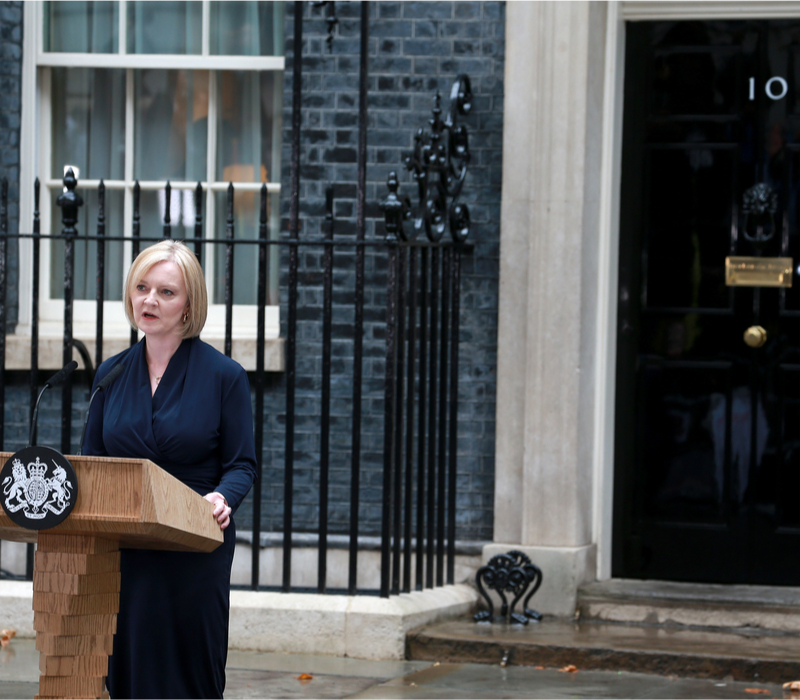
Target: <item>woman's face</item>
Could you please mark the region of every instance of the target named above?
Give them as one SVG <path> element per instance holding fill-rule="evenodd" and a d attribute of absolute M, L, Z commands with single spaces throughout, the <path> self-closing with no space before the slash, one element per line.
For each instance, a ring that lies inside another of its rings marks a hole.
<path fill-rule="evenodd" d="M 189 311 L 188 297 L 182 273 L 174 261 L 164 261 L 154 265 L 135 283 L 131 296 L 134 317 L 138 328 L 150 338 L 158 337 L 181 336 L 183 329 L 183 315 Z"/>

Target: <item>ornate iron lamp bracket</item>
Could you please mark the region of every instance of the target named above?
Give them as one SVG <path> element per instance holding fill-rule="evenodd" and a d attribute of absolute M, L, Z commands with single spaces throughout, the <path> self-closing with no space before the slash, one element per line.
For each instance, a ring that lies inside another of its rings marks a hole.
<path fill-rule="evenodd" d="M 435 95 L 429 134 L 420 129 L 416 134 L 413 154 L 405 159 L 405 164 L 418 186 L 419 203 L 413 214 L 407 197 L 401 199 L 397 192 L 399 184 L 395 172 L 391 172 L 387 180 L 388 196 L 380 205 L 385 215 L 387 240 L 416 238 L 423 229 L 430 242 L 439 242 L 448 226 L 454 242 L 464 242 L 469 234 L 470 218 L 467 205 L 457 201 L 462 189 L 470 158 L 467 126 L 457 124 L 458 115 L 468 115 L 472 102 L 470 79 L 467 75 L 460 75 L 453 84 L 450 95 L 449 113 L 442 119 L 441 97 L 438 91 Z M 412 236 L 406 232 L 403 221 L 412 218 L 414 222 Z M 398 202 L 404 203 L 409 211 L 402 211 Z"/>

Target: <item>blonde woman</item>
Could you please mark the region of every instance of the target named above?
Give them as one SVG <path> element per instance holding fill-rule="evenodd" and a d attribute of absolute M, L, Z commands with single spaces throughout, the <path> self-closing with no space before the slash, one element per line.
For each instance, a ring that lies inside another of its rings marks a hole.
<path fill-rule="evenodd" d="M 249 384 L 243 368 L 198 338 L 207 316 L 207 296 L 202 270 L 193 253 L 182 243 L 166 239 L 142 251 L 132 264 L 125 286 L 125 313 L 132 327 L 143 332 L 144 338 L 129 349 L 109 359 L 98 368 L 95 384 L 120 362 L 125 367 L 118 379 L 95 399 L 87 427 L 84 454 L 148 458 L 215 504 L 213 514 L 224 534 L 224 543 L 212 553 L 167 552 L 146 550 L 122 550 L 120 607 L 113 653 L 109 663 L 108 688 L 112 698 L 221 698 L 224 692 L 228 636 L 230 577 L 235 541 L 233 514 L 251 487 L 257 472 Z"/>

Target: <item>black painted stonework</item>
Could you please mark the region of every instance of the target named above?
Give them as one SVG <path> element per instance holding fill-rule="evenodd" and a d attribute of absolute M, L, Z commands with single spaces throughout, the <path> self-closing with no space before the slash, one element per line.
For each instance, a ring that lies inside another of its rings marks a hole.
<path fill-rule="evenodd" d="M 22 2 L 0 2 L 0 179 L 9 178 L 9 232 L 17 232 L 19 224 L 19 194 L 21 93 L 23 15 Z M 11 332 L 15 326 L 18 316 L 18 247 L 16 239 L 10 239 L 9 244 L 8 280 L 8 327 Z"/>
<path fill-rule="evenodd" d="M 378 204 L 386 195 L 386 178 L 391 169 L 400 173 L 401 192 L 414 198 L 416 191 L 402 162 L 412 152 L 414 135 L 419 128 L 427 129 L 436 89 L 442 93 L 443 108 L 448 109 L 450 88 L 458 73 L 470 75 L 474 97 L 472 113 L 466 119 L 473 158 L 461 198 L 470 208 L 475 253 L 463 259 L 459 393 L 457 540 L 479 540 L 492 538 L 494 469 L 499 244 L 504 50 L 504 2 L 391 2 L 371 3 L 369 71 L 369 127 L 367 139 L 367 240 L 381 239 L 385 233 Z M 360 10 L 357 2 L 336 2 L 338 24 L 329 54 L 324 11 L 305 4 L 304 16 L 300 239 L 321 238 L 326 186 L 335 187 L 335 237 L 355 239 L 357 121 Z M 300 248 L 294 496 L 294 522 L 296 531 L 315 531 L 318 524 L 319 430 L 322 341 L 322 248 Z M 361 535 L 379 534 L 381 514 L 386 286 L 386 251 L 368 249 L 366 257 L 362 460 Z M 337 250 L 334 269 L 333 350 L 329 532 L 346 534 L 349 520 L 349 482 L 352 388 L 354 253 Z M 283 517 L 283 454 L 285 407 L 282 375 L 272 375 L 266 401 L 262 531 L 280 531 Z M 283 232 L 287 231 L 290 151 L 291 70 L 294 57 L 292 12 L 287 8 L 283 159 Z M 281 263 L 281 318 L 286 323 L 286 258 Z M 249 502 L 239 514 L 240 527 L 248 529 Z"/>

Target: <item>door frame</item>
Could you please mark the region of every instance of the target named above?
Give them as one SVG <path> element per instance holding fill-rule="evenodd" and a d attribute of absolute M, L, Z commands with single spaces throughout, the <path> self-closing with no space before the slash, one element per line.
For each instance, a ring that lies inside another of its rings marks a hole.
<path fill-rule="evenodd" d="M 594 396 L 593 474 L 595 486 L 593 496 L 593 539 L 597 546 L 597 580 L 610 580 L 612 571 L 613 501 L 615 460 L 614 432 L 615 428 L 617 310 L 619 243 L 619 211 L 621 195 L 621 165 L 626 22 L 672 20 L 741 19 L 800 19 L 800 5 L 794 2 L 771 1 L 761 2 L 697 2 L 693 3 L 643 0 L 626 0 L 608 3 L 605 40 L 606 78 L 604 87 L 598 264 L 599 273 L 596 318 L 595 356 L 598 370 Z"/>

